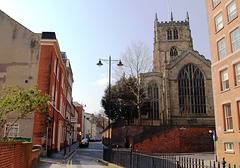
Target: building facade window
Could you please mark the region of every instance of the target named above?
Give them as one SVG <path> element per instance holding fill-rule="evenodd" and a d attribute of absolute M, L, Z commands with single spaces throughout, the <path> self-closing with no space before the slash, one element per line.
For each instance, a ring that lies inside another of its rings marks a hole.
<path fill-rule="evenodd" d="M 229 4 L 227 8 L 228 16 L 228 21 L 230 22 L 237 17 L 237 11 L 236 4 L 235 0 L 234 1 L 230 3 L 230 6 Z"/>
<path fill-rule="evenodd" d="M 178 85 L 179 93 L 178 91 L 179 101 L 179 110 L 181 114 L 191 114 L 189 113 L 196 114 L 205 114 L 206 112 L 206 99 L 205 94 L 204 77 L 200 69 L 191 64 L 190 64 L 186 66 L 180 71 L 178 78 Z"/>
<path fill-rule="evenodd" d="M 233 52 L 239 49 L 240 47 L 240 32 L 239 28 L 235 30 L 231 33 L 231 40 L 232 48 L 232 52 Z"/>
<path fill-rule="evenodd" d="M 219 58 L 220 60 L 224 58 L 226 55 L 226 51 L 225 38 L 224 38 L 219 41 L 218 42 L 218 48 Z"/>
<path fill-rule="evenodd" d="M 235 74 L 236 86 L 240 86 L 240 63 L 239 63 L 235 65 Z"/>
<path fill-rule="evenodd" d="M 228 70 L 223 70 L 222 72 L 221 70 L 221 75 L 222 87 L 222 91 L 228 90 L 229 88 L 229 81 L 228 74 Z"/>
<path fill-rule="evenodd" d="M 19 124 L 17 123 L 14 124 L 9 132 L 9 133 L 10 134 L 6 135 L 8 130 L 11 125 L 12 124 L 9 123 L 5 124 L 5 136 L 12 137 L 18 137 L 19 135 Z"/>
<path fill-rule="evenodd" d="M 158 94 L 159 90 L 158 87 L 156 83 L 149 85 L 148 88 L 148 96 L 150 99 L 150 106 L 151 108 L 149 114 L 149 118 L 154 119 L 152 118 L 158 119 L 159 117 L 159 92 Z"/>
<path fill-rule="evenodd" d="M 216 31 L 217 32 L 223 28 L 223 22 L 222 13 L 220 13 L 215 17 Z"/>
<path fill-rule="evenodd" d="M 178 30 L 176 29 L 174 29 L 174 39 L 178 39 Z"/>
<path fill-rule="evenodd" d="M 213 8 L 214 8 L 222 1 L 219 0 L 213 0 Z"/>
<path fill-rule="evenodd" d="M 224 110 L 225 124 L 225 131 L 229 131 L 233 130 L 233 124 L 232 120 L 231 105 L 229 104 L 227 104 L 223 106 Z"/>
<path fill-rule="evenodd" d="M 54 74 L 56 74 L 56 69 L 57 63 L 57 59 L 55 59 L 54 62 Z"/>
<path fill-rule="evenodd" d="M 238 114 L 239 128 L 240 131 L 240 99 L 238 102 L 237 100 L 237 106 Z"/>
<path fill-rule="evenodd" d="M 174 47 L 173 46 L 170 50 L 170 56 L 177 56 L 178 54 L 178 52 L 176 48 Z"/>
<path fill-rule="evenodd" d="M 228 152 L 233 153 L 234 151 L 234 147 L 233 143 L 225 143 L 225 152 Z"/>
<path fill-rule="evenodd" d="M 53 84 L 52 87 L 52 92 L 51 96 L 52 100 L 52 104 L 54 101 L 54 90 L 55 88 Z"/>
<path fill-rule="evenodd" d="M 167 38 L 168 40 L 172 40 L 172 31 L 169 29 L 167 32 Z"/>

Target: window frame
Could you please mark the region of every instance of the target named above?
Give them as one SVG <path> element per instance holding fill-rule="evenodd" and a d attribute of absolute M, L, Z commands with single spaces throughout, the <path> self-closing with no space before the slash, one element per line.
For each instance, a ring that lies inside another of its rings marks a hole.
<path fill-rule="evenodd" d="M 221 0 L 214 0 L 212 1 L 213 5 L 213 9 L 214 8 L 220 4 Z M 215 4 L 215 2 L 216 2 L 216 3 Z"/>
<path fill-rule="evenodd" d="M 151 119 L 159 119 L 160 117 L 160 109 L 159 94 L 159 88 L 157 84 L 158 83 L 150 83 L 152 84 L 148 85 L 148 98 L 150 98 L 150 103 L 151 109 L 150 109 L 148 118 Z"/>
<path fill-rule="evenodd" d="M 232 52 L 234 52 L 238 50 L 239 48 L 240 50 L 240 31 L 239 26 L 237 29 L 233 30 L 230 34 L 231 40 Z M 238 31 L 238 35 L 237 33 L 238 36 L 237 37 L 233 36 L 236 31 Z M 237 45 L 235 44 L 238 44 L 239 47 L 238 48 L 236 47 Z"/>
<path fill-rule="evenodd" d="M 228 69 L 224 69 L 226 70 L 223 70 L 219 73 L 221 73 L 221 87 L 222 85 L 221 91 L 225 91 L 229 90 L 230 86 L 229 88 L 229 82 Z M 227 75 L 227 77 L 228 78 L 224 79 L 225 77 L 225 73 L 224 75 L 225 71 Z"/>
<path fill-rule="evenodd" d="M 235 86 L 240 86 L 240 62 L 239 62 L 235 64 L 234 64 L 235 78 Z"/>
<path fill-rule="evenodd" d="M 205 115 L 207 114 L 206 105 L 205 82 L 204 76 L 203 74 L 199 68 L 193 64 L 188 64 L 182 68 L 179 72 L 178 77 L 178 89 L 179 113 L 182 114 L 186 115 L 190 114 L 197 115 Z"/>
<path fill-rule="evenodd" d="M 173 56 L 177 56 L 178 55 L 178 51 L 176 47 L 171 47 L 170 52 L 170 56 L 172 57 Z"/>
<path fill-rule="evenodd" d="M 233 0 L 227 7 L 228 23 L 229 22 L 230 22 L 236 18 L 237 16 L 237 9 L 235 0 Z M 229 9 L 231 5 L 232 5 L 235 4 L 235 8 L 232 12 L 228 11 L 231 9 Z M 236 15 L 233 17 L 231 16 Z"/>
<path fill-rule="evenodd" d="M 173 30 L 169 29 L 167 31 L 167 40 L 172 40 L 172 31 Z"/>
<path fill-rule="evenodd" d="M 224 126 L 224 130 L 227 132 L 232 132 L 233 130 L 233 121 L 232 116 L 231 105 L 229 102 L 228 104 L 224 104 L 223 106 L 224 118 L 224 124 L 225 122 Z"/>
<path fill-rule="evenodd" d="M 223 38 L 217 42 L 218 50 L 219 60 L 220 60 L 226 57 L 227 53 L 226 48 L 226 43 L 225 38 Z"/>
<path fill-rule="evenodd" d="M 15 137 L 19 137 L 19 124 L 17 123 L 15 123 L 12 127 L 10 131 L 9 132 L 9 133 L 8 137 L 12 137 L 10 138 Z M 12 123 L 6 123 L 5 125 L 5 129 L 4 136 L 6 136 L 6 132 L 8 128 Z M 13 130 L 18 130 L 15 132 L 11 131 Z M 16 135 L 11 135 L 14 133 Z"/>
<path fill-rule="evenodd" d="M 234 144 L 232 143 L 224 143 L 225 148 L 224 146 L 225 152 L 230 153 L 234 153 Z"/>
<path fill-rule="evenodd" d="M 222 12 L 221 12 L 215 17 L 214 21 L 215 20 L 216 33 L 217 32 L 218 32 L 224 27 L 223 24 L 223 19 Z M 217 20 L 220 19 L 221 18 L 221 20 Z"/>
<path fill-rule="evenodd" d="M 237 108 L 238 118 L 238 122 L 239 126 L 238 124 L 239 128 L 239 132 L 240 130 L 240 100 L 238 100 L 237 103 Z"/>
<path fill-rule="evenodd" d="M 174 29 L 173 32 L 173 39 L 176 40 L 180 37 L 179 36 L 178 34 L 179 34 L 177 29 Z"/>

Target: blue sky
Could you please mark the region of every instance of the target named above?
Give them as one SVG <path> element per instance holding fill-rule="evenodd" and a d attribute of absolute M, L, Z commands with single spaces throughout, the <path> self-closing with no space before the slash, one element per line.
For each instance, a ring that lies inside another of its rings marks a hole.
<path fill-rule="evenodd" d="M 96 113 L 102 109 L 100 104 L 101 98 L 108 83 L 108 66 L 106 63 L 100 69 L 96 64 L 100 58 L 107 60 L 110 54 L 113 59 L 120 59 L 121 55 L 132 42 L 141 40 L 147 44 L 153 52 L 153 41 L 155 12 L 157 13 L 159 21 L 168 21 L 168 0 L 0 0 L 0 9 L 25 27 L 36 33 L 40 33 L 44 31 L 51 31 L 55 32 L 60 46 L 61 51 L 65 51 L 71 63 L 74 78 L 73 91 L 73 100 L 86 105 L 85 110 L 89 113 Z M 210 60 L 210 49 L 205 0 L 169 0 L 169 8 L 173 13 L 174 20 L 185 20 L 187 11 L 189 12 L 190 20 L 190 25 L 193 41 L 193 48 Z"/>

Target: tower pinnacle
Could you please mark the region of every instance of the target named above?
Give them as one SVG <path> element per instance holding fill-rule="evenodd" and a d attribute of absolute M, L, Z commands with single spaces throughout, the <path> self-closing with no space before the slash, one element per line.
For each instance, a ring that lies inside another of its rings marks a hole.
<path fill-rule="evenodd" d="M 189 17 L 188 10 L 186 16 L 186 21 L 189 22 Z"/>

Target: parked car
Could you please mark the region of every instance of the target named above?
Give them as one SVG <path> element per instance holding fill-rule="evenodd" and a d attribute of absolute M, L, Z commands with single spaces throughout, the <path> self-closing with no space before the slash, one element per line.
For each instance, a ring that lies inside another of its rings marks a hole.
<path fill-rule="evenodd" d="M 90 138 L 90 142 L 96 142 L 96 138 Z"/>
<path fill-rule="evenodd" d="M 79 147 L 88 147 L 89 145 L 89 140 L 87 139 L 82 139 L 79 143 Z"/>

